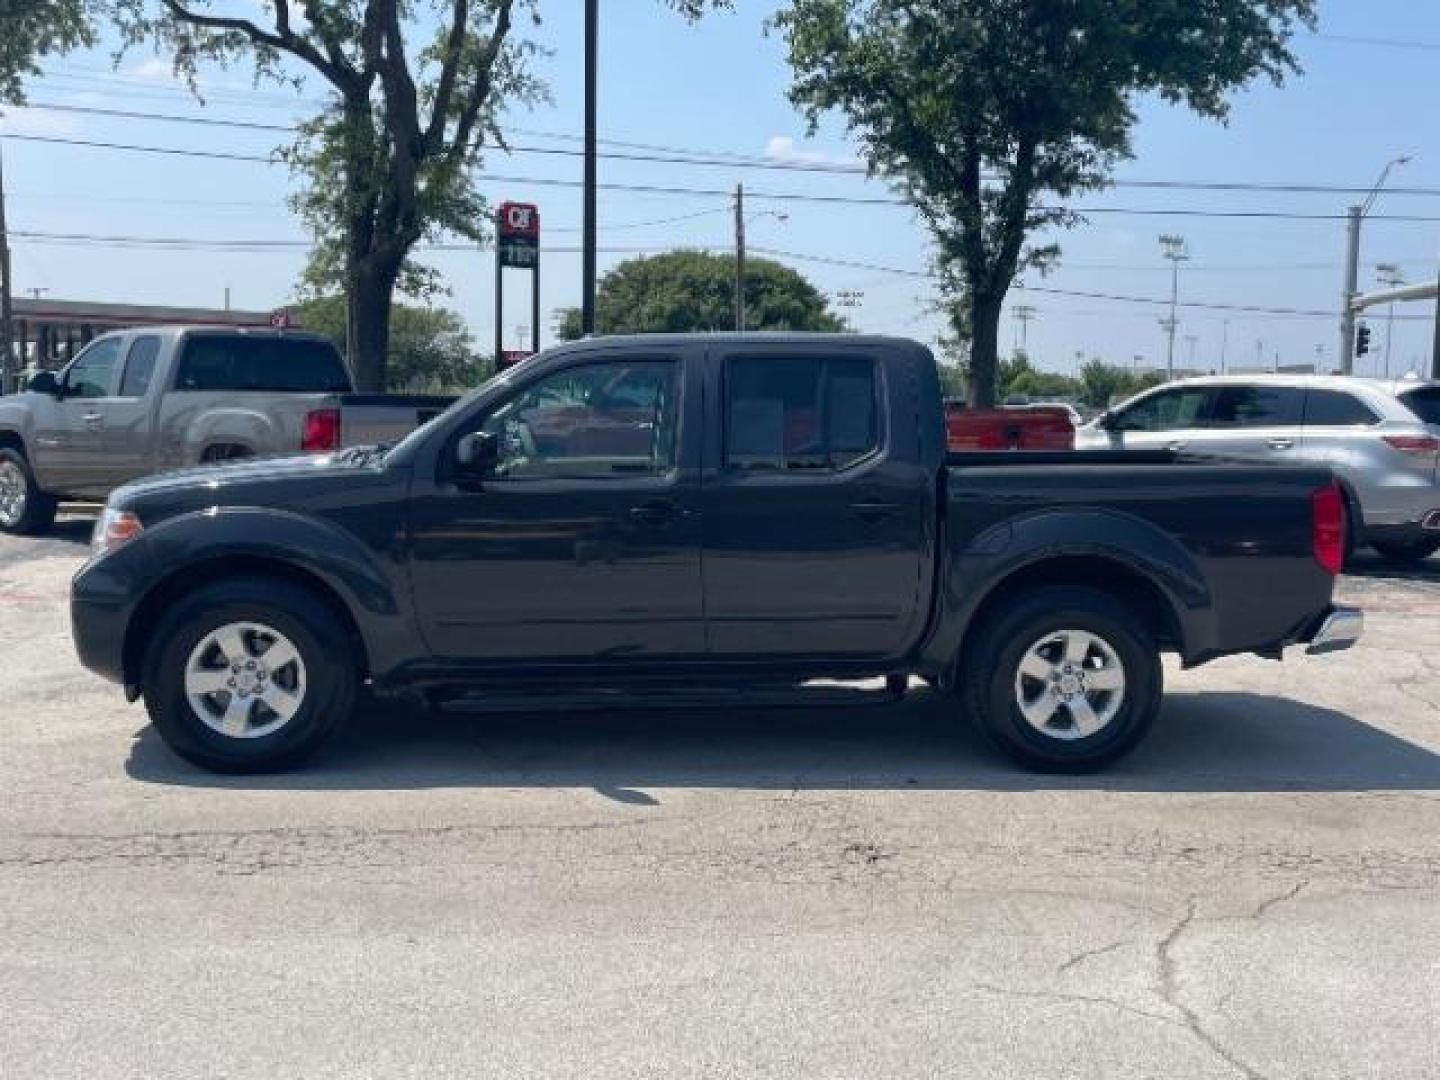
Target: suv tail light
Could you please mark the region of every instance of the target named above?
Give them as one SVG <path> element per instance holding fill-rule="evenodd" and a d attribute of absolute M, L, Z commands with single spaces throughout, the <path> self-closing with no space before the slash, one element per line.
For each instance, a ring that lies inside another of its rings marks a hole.
<path fill-rule="evenodd" d="M 1338 575 L 1343 567 L 1346 529 L 1346 511 L 1342 494 L 1338 485 L 1333 484 L 1315 490 L 1311 495 L 1312 511 L 1312 549 L 1315 560 L 1332 576 Z"/>
<path fill-rule="evenodd" d="M 1423 435 L 1412 436 L 1406 435 L 1388 435 L 1383 437 L 1383 441 L 1394 449 L 1405 453 L 1421 455 L 1440 453 L 1440 439 L 1433 436 Z"/>
<path fill-rule="evenodd" d="M 336 450 L 340 445 L 340 413 L 338 409 L 323 409 L 309 412 L 304 416 L 302 433 L 301 450 L 305 452 L 322 452 Z"/>

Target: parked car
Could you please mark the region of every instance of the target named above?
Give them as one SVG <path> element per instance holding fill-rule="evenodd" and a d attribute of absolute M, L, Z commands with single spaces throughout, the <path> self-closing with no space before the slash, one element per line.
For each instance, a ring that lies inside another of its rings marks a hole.
<path fill-rule="evenodd" d="M 354 394 L 349 373 L 335 346 L 325 337 L 289 331 L 169 327 L 120 331 L 95 338 L 62 372 L 36 374 L 25 394 L 0 398 L 0 532 L 33 533 L 49 528 L 61 498 L 103 499 L 113 489 L 141 476 L 176 467 L 284 453 L 325 452 L 352 445 L 398 440 L 448 406 L 453 397 Z"/>
<path fill-rule="evenodd" d="M 1008 405 L 993 409 L 971 409 L 962 402 L 946 401 L 945 422 L 948 448 L 952 451 L 1041 450 L 1067 450 L 1073 448 L 1076 426 L 1073 410 L 1063 405 Z"/>
<path fill-rule="evenodd" d="M 1440 382 L 1373 380 L 1339 376 L 1255 375 L 1200 378 L 1171 383 L 1143 394 L 1106 413 L 1078 433 L 1077 448 L 1151 451 L 1157 449 L 1252 458 L 1286 464 L 1310 464 L 1332 468 L 1341 483 L 1351 521 L 1350 547 L 1367 544 L 1390 561 L 1414 563 L 1440 550 Z"/>
<path fill-rule="evenodd" d="M 173 474 L 130 484 L 113 494 L 95 531 L 92 560 L 72 580 L 72 626 L 81 662 L 143 700 L 159 733 L 178 754 L 213 770 L 255 770 L 294 764 L 343 724 L 363 683 L 377 694 L 423 695 L 434 702 L 612 704 L 619 689 L 678 705 L 737 701 L 815 680 L 885 676 L 897 693 L 914 673 L 957 695 L 1000 747 L 1034 768 L 1078 771 L 1111 762 L 1138 742 L 1160 707 L 1163 650 L 1191 665 L 1245 651 L 1278 658 L 1286 646 L 1307 642 L 1313 653 L 1348 647 L 1360 634 L 1361 614 L 1331 604 L 1344 532 L 1343 500 L 1328 469 L 1174 461 L 1174 456 L 1095 453 L 947 454 L 937 371 L 930 351 L 910 341 L 863 335 L 754 335 L 609 337 L 562 345 L 494 378 L 388 452 L 349 450 L 315 460 L 270 460 Z"/>

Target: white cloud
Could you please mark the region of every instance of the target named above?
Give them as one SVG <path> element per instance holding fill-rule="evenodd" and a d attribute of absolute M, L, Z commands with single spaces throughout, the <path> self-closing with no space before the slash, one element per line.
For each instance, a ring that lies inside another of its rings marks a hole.
<path fill-rule="evenodd" d="M 51 137 L 70 137 L 79 134 L 82 129 L 82 122 L 74 115 L 20 107 L 6 108 L 0 116 L 0 135 L 27 135 Z"/>
<path fill-rule="evenodd" d="M 858 167 L 861 163 L 855 157 L 829 154 L 819 151 L 799 148 L 794 137 L 773 134 L 767 141 L 764 152 L 766 157 L 772 160 L 787 162 Z"/>

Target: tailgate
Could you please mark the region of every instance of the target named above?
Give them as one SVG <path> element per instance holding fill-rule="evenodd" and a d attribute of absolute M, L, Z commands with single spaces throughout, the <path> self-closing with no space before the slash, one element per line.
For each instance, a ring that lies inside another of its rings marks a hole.
<path fill-rule="evenodd" d="M 345 447 L 396 443 L 418 427 L 432 420 L 453 403 L 454 397 L 423 395 L 346 395 L 340 398 L 341 416 L 341 445 Z"/>

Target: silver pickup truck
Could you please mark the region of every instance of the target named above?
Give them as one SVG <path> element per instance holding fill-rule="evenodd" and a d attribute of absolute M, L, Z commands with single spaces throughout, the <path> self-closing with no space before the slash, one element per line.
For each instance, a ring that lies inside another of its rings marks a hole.
<path fill-rule="evenodd" d="M 355 394 L 343 359 L 328 338 L 291 331 L 168 327 L 120 331 L 95 338 L 62 372 L 36 374 L 25 393 L 0 398 L 0 532 L 36 533 L 49 527 L 60 498 L 102 498 L 121 484 L 148 474 L 194 464 L 268 455 L 328 451 L 344 447 L 395 441 L 442 411 L 453 399 L 442 397 Z"/>

